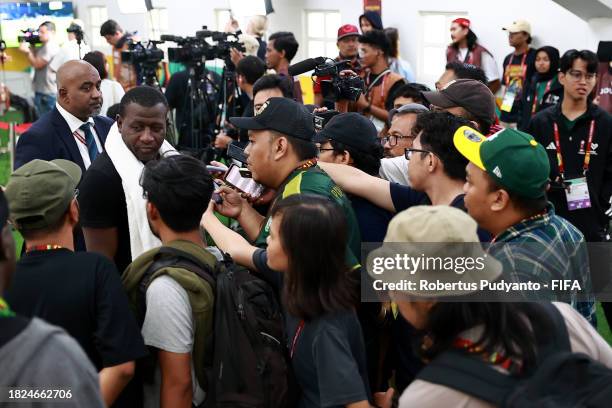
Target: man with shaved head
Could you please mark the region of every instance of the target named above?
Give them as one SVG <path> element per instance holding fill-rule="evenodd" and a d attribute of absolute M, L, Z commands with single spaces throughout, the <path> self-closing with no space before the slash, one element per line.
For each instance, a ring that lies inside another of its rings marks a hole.
<path fill-rule="evenodd" d="M 56 77 L 57 85 L 57 101 L 54 109 L 40 117 L 29 130 L 19 137 L 15 152 L 15 169 L 35 159 L 39 159 L 49 161 L 57 159 L 69 160 L 79 165 L 83 173 L 104 149 L 105 140 L 113 121 L 106 117 L 97 115 L 102 105 L 102 95 L 100 91 L 101 80 L 97 70 L 90 63 L 80 60 L 73 60 L 65 63 L 58 69 Z"/>

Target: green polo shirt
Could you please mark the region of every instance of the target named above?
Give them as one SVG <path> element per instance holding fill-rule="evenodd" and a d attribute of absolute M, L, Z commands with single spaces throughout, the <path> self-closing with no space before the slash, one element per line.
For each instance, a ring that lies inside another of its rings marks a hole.
<path fill-rule="evenodd" d="M 355 267 L 359 266 L 359 262 L 361 247 L 361 239 L 357 220 L 349 200 L 342 190 L 333 181 L 324 171 L 317 166 L 314 166 L 307 169 L 297 170 L 292 172 L 278 190 L 275 201 L 281 200 L 295 194 L 311 194 L 324 196 L 334 201 L 341 206 L 346 216 L 348 226 L 347 259 L 348 263 L 351 267 Z M 265 248 L 267 244 L 266 240 L 269 232 L 271 221 L 271 217 L 268 216 L 263 227 L 255 241 L 255 245 L 261 248 Z"/>

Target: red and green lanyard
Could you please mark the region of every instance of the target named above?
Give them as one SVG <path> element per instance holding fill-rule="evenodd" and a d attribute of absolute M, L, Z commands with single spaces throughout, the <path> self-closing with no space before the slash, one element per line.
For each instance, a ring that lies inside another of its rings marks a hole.
<path fill-rule="evenodd" d="M 521 77 L 523 81 L 524 82 L 526 75 L 527 66 L 525 64 L 528 52 L 528 51 L 523 54 L 523 55 L 520 66 L 521 73 Z M 510 85 L 510 67 L 515 64 L 513 64 L 509 63 L 506 67 L 505 74 L 505 85 L 508 86 Z"/>
<path fill-rule="evenodd" d="M 484 360 L 492 364 L 500 367 L 508 371 L 509 373 L 514 374 L 520 373 L 522 368 L 522 364 L 511 359 L 497 352 L 489 353 L 485 352 L 481 347 L 476 345 L 473 341 L 461 338 L 458 338 L 453 341 L 453 346 L 458 349 L 462 349 L 470 353 L 480 354 Z"/>
<path fill-rule="evenodd" d="M 10 308 L 6 302 L 1 296 L 0 298 L 0 318 L 14 317 L 16 315 L 15 314 Z"/>
<path fill-rule="evenodd" d="M 42 244 L 44 245 L 39 245 L 28 247 L 27 246 L 26 253 L 29 253 L 35 251 L 48 251 L 60 249 L 63 249 L 63 247 L 59 245 L 53 244 Z"/>
<path fill-rule="evenodd" d="M 556 150 L 558 166 L 559 174 L 562 180 L 564 177 L 565 169 L 561 150 L 560 139 L 558 124 L 555 122 L 553 122 L 554 132 L 554 138 Z M 583 166 L 583 175 L 586 175 L 589 167 L 592 143 L 594 135 L 595 129 L 595 120 L 593 119 L 590 124 L 588 137 L 587 142 L 585 149 L 585 154 Z"/>

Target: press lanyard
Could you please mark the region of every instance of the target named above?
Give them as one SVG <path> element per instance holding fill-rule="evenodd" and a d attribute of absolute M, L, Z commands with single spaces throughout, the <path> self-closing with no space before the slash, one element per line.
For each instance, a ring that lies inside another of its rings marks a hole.
<path fill-rule="evenodd" d="M 372 89 L 381 78 L 383 81 L 381 88 L 381 97 L 385 96 L 384 95 L 384 84 L 386 76 L 390 73 L 390 69 L 387 69 L 384 71 L 375 78 L 368 86 L 365 94 L 369 94 Z"/>
<path fill-rule="evenodd" d="M 302 319 L 299 323 L 293 338 L 290 351 L 290 358 L 294 358 L 293 357 L 297 343 L 298 340 L 303 330 L 305 323 L 306 322 Z"/>
<path fill-rule="evenodd" d="M 590 124 L 589 133 L 585 150 L 585 154 L 583 166 L 583 173 L 585 176 L 589 167 L 591 151 L 591 147 L 594 135 L 595 127 L 595 120 L 593 119 Z M 553 122 L 554 132 L 555 145 L 556 149 L 558 166 L 559 173 L 562 179 L 564 179 L 564 164 L 562 156 L 559 133 L 558 124 L 555 122 Z"/>
<path fill-rule="evenodd" d="M 520 67 L 522 80 L 524 81 L 526 74 L 526 68 L 525 64 L 527 56 L 529 49 L 528 51 L 524 53 L 522 58 Z M 510 66 L 515 64 L 509 64 L 506 68 L 506 86 L 509 86 L 510 76 Z"/>
<path fill-rule="evenodd" d="M 59 245 L 53 244 L 44 244 L 42 245 L 38 245 L 29 247 L 26 249 L 26 253 L 29 253 L 35 251 L 48 251 L 60 249 L 63 249 L 63 247 Z"/>
<path fill-rule="evenodd" d="M 533 103 L 532 110 L 532 114 L 533 116 L 536 112 L 538 100 L 538 96 L 537 83 L 536 86 Z M 550 89 L 553 79 L 552 79 L 547 82 L 542 98 L 544 100 L 544 96 Z"/>
<path fill-rule="evenodd" d="M 9 306 L 6 302 L 1 296 L 0 299 L 0 317 L 11 317 L 15 316 L 14 312 L 12 312 Z"/>
<path fill-rule="evenodd" d="M 81 143 L 86 146 L 87 146 L 87 144 L 85 138 L 78 133 L 78 131 L 75 131 L 73 134 L 74 137 Z"/>

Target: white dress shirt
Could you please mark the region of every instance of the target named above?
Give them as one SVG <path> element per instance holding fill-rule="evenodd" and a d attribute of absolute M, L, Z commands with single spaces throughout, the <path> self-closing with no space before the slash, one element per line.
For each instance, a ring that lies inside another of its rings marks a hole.
<path fill-rule="evenodd" d="M 86 143 L 82 142 L 87 139 L 84 131 L 79 128 L 85 123 L 61 107 L 59 103 L 56 103 L 56 107 L 66 122 L 74 138 L 81 155 L 86 170 L 91 164 L 89 153 Z M 91 124 L 90 128 L 94 137 L 98 150 L 99 154 L 103 153 L 103 148 L 96 131 L 94 127 L 95 122 L 91 116 L 87 122 Z"/>

